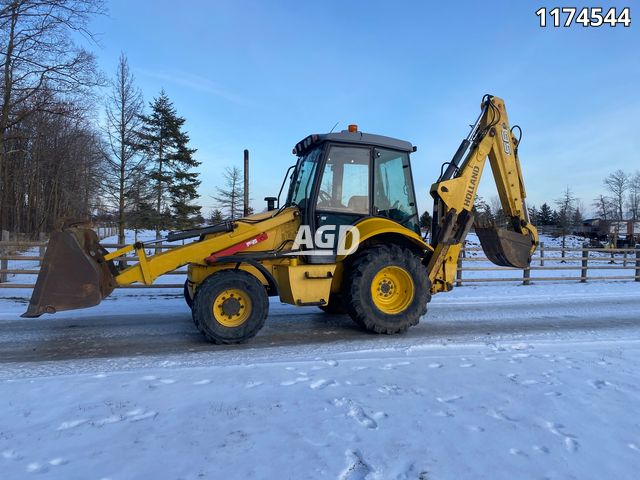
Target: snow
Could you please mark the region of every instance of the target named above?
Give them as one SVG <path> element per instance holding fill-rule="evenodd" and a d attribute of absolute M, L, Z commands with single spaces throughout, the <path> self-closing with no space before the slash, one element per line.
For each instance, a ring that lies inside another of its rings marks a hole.
<path fill-rule="evenodd" d="M 314 308 L 296 308 L 271 300 L 271 312 L 265 328 L 248 344 L 222 347 L 205 343 L 192 325 L 180 292 L 169 290 L 120 290 L 96 308 L 20 320 L 29 291 L 0 289 L 0 470 L 2 479 L 68 478 L 281 478 L 394 479 L 633 478 L 640 467 L 640 422 L 636 413 L 640 398 L 640 283 L 632 282 L 564 283 L 473 285 L 435 296 L 420 324 L 401 336 L 371 335 L 358 330 L 348 317 L 327 315 Z"/>

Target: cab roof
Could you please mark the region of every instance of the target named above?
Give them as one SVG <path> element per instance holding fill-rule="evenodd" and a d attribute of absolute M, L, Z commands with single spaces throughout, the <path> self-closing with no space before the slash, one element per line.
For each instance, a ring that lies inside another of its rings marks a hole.
<path fill-rule="evenodd" d="M 380 147 L 409 152 L 413 152 L 417 149 L 409 142 L 394 138 L 381 135 L 360 132 L 360 131 L 353 132 L 342 130 L 344 131 L 325 134 L 316 134 L 308 136 L 295 145 L 292 153 L 299 155 L 310 149 L 311 147 L 327 141 L 332 142 L 366 146 L 371 146 Z"/>

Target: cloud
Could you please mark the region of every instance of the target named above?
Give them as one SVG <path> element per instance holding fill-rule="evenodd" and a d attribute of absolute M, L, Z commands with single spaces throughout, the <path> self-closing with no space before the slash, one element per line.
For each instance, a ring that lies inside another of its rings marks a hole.
<path fill-rule="evenodd" d="M 185 87 L 195 90 L 213 95 L 229 102 L 243 105 L 247 105 L 248 101 L 243 97 L 232 92 L 227 91 L 219 87 L 210 79 L 193 73 L 181 71 L 158 71 L 139 68 L 135 70 L 142 75 Z"/>

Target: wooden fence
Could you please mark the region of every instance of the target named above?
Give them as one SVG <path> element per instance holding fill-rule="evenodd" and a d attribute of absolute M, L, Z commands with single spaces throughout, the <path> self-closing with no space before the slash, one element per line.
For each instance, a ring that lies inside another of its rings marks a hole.
<path fill-rule="evenodd" d="M 480 247 L 466 247 L 459 257 L 456 276 L 456 286 L 474 283 L 505 282 L 520 282 L 525 285 L 545 281 L 576 281 L 583 282 L 601 280 L 619 280 L 640 281 L 640 244 L 633 249 L 575 248 L 546 247 L 542 242 L 532 260 L 530 267 L 526 269 L 519 269 L 495 266 L 485 257 Z M 37 275 L 46 247 L 46 242 L 0 241 L 0 288 L 34 288 L 34 283 L 14 282 L 16 276 Z M 124 286 L 120 288 L 182 288 L 183 282 L 178 283 L 158 283 L 151 286 L 139 285 Z M 156 244 L 145 247 L 148 253 L 157 252 L 179 246 L 174 244 Z M 168 273 L 171 275 L 184 275 L 187 271 L 183 268 Z M 37 265 L 28 268 L 14 262 L 33 262 Z M 107 248 L 119 248 L 124 245 L 102 244 Z M 545 272 L 544 276 L 538 276 L 536 272 Z M 502 277 L 501 272 L 507 274 Z M 135 257 L 129 258 L 135 261 Z"/>
<path fill-rule="evenodd" d="M 627 280 L 640 282 L 640 244 L 633 248 L 619 249 L 579 247 L 575 248 L 547 247 L 541 243 L 532 259 L 530 267 L 523 269 L 495 266 L 485 257 L 480 247 L 468 247 L 463 250 L 458 260 L 456 276 L 456 287 L 468 283 L 511 282 L 520 282 L 524 285 L 529 285 L 534 282 L 553 281 L 577 281 L 584 283 L 588 281 L 607 280 Z M 513 273 L 514 275 L 496 276 L 497 272 Z M 479 272 L 483 272 L 485 276 L 477 276 Z M 545 272 L 544 275 L 537 275 L 537 272 Z"/>

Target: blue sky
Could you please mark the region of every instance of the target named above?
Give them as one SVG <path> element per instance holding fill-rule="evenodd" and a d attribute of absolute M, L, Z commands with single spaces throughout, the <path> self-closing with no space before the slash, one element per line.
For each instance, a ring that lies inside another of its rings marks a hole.
<path fill-rule="evenodd" d="M 530 205 L 555 200 L 568 185 L 589 210 L 592 199 L 603 191 L 602 178 L 614 170 L 640 171 L 640 3 L 631 1 L 632 27 L 568 28 L 540 28 L 535 11 L 545 2 L 516 1 L 462 1 L 445 3 L 420 1 L 181 1 L 109 1 L 109 15 L 95 20 L 92 28 L 100 34 L 100 46 L 95 49 L 102 70 L 112 76 L 120 52 L 124 52 L 148 102 L 164 87 L 185 123 L 201 165 L 201 197 L 206 212 L 214 203 L 210 196 L 222 182 L 220 172 L 225 166 L 241 166 L 244 147 L 252 151 L 251 192 L 255 209 L 262 210 L 264 196 L 276 194 L 287 167 L 295 161 L 290 148 L 307 134 L 328 132 L 337 121 L 339 130 L 356 122 L 362 131 L 387 135 L 411 141 L 419 148 L 412 158 L 419 210 L 431 209 L 430 185 L 437 178 L 441 163 L 449 160 L 476 117 L 482 95 L 487 92 L 505 98 L 511 123 L 522 126 L 525 138 L 519 151 Z M 483 180 L 480 193 L 488 200 L 495 194 L 490 173 Z M 612 1 L 603 6 L 625 5 Z"/>

